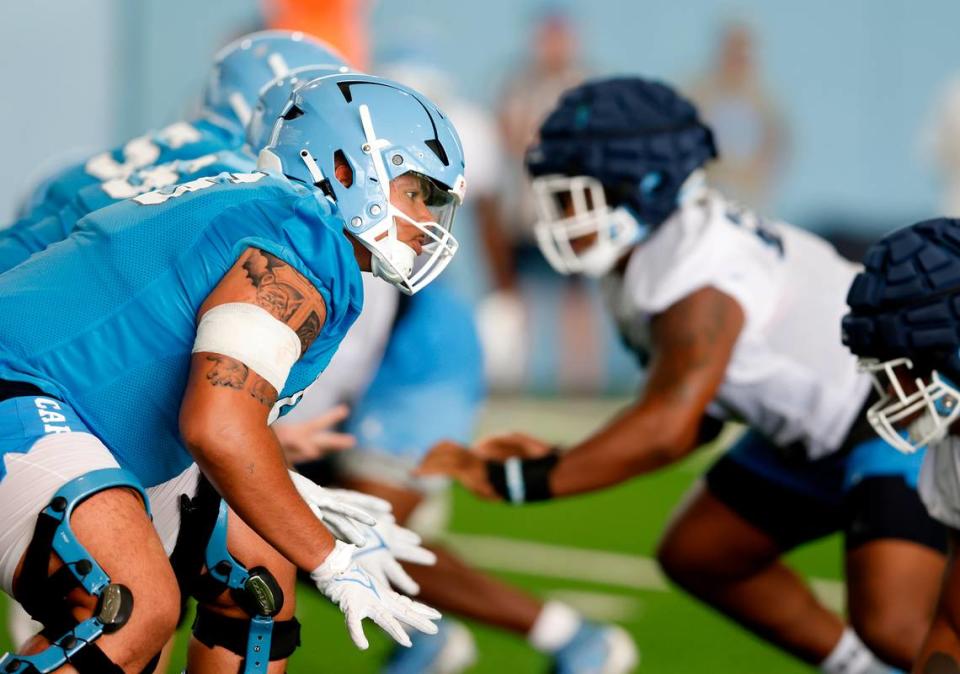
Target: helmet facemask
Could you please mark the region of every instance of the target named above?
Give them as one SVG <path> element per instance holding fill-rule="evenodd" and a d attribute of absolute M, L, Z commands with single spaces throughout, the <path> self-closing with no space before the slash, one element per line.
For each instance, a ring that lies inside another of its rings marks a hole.
<path fill-rule="evenodd" d="M 354 235 L 372 254 L 372 273 L 396 286 L 404 293 L 412 295 L 427 285 L 443 271 L 458 250 L 459 245 L 451 230 L 456 211 L 462 200 L 463 185 L 457 185 L 452 189 L 440 184 L 425 176 L 412 172 L 417 178 L 424 193 L 425 205 L 435 219 L 428 221 L 419 221 L 393 204 L 390 199 L 390 181 L 382 151 L 392 146 L 389 140 L 377 138 L 368 106 L 362 104 L 359 108 L 365 139 L 362 151 L 370 156 L 387 211 L 376 225 Z M 410 224 L 422 233 L 424 242 L 419 253 L 399 239 L 397 220 Z M 375 204 L 369 207 L 370 215 L 378 217 L 381 206 Z"/>
<path fill-rule="evenodd" d="M 629 248 L 647 236 L 649 228 L 638 220 L 626 206 L 613 207 L 607 204 L 605 191 L 600 181 L 590 176 L 548 175 L 534 178 L 532 184 L 539 221 L 534 226 L 539 247 L 547 260 L 556 271 L 563 274 L 581 273 L 593 277 L 600 277 L 606 274 Z"/>
<path fill-rule="evenodd" d="M 880 437 L 897 449 L 905 453 L 913 453 L 930 443 L 944 439 L 951 425 L 960 417 L 960 389 L 948 379 L 935 370 L 931 371 L 928 382 L 915 375 L 912 380 L 916 390 L 908 391 L 902 384 L 912 376 L 913 364 L 909 358 L 899 358 L 883 361 L 873 358 L 861 358 L 858 362 L 858 369 L 871 375 L 875 389 L 880 399 L 867 410 L 867 419 Z M 907 432 L 905 438 L 898 426 Z"/>

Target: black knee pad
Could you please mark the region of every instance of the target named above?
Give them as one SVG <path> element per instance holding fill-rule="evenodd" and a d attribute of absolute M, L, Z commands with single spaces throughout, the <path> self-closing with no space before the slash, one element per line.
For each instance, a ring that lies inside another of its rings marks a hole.
<path fill-rule="evenodd" d="M 242 657 L 246 654 L 250 620 L 245 618 L 232 618 L 213 611 L 204 606 L 198 606 L 197 614 L 193 626 L 193 634 L 202 643 L 208 647 L 220 646 Z M 300 644 L 300 622 L 295 618 L 284 621 L 274 621 L 273 626 L 269 659 L 271 661 L 289 658 Z"/>

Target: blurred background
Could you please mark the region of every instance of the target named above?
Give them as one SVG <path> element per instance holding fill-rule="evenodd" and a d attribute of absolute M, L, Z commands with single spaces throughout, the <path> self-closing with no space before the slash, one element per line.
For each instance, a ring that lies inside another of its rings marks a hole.
<path fill-rule="evenodd" d="M 715 131 L 721 155 L 709 177 L 716 185 L 762 213 L 819 232 L 856 258 L 870 241 L 892 229 L 936 214 L 960 215 L 960 51 L 955 47 L 960 4 L 950 0 L 872 2 L 867 0 L 789 2 L 702 0 L 667 3 L 650 0 L 487 0 L 483 3 L 369 0 L 37 0 L 0 4 L 0 116 L 5 160 L 0 165 L 0 222 L 10 222 L 30 187 L 57 167 L 195 112 L 209 65 L 217 49 L 240 34 L 265 27 L 298 28 L 332 42 L 359 69 L 394 76 L 424 91 L 452 116 L 465 140 L 469 201 L 456 231 L 464 246 L 448 273 L 451 283 L 477 307 L 493 398 L 482 423 L 488 431 L 518 426 L 567 443 L 590 430 L 636 389 L 641 376 L 603 316 L 594 285 L 553 275 L 531 242 L 532 213 L 521 169 L 522 152 L 561 91 L 592 75 L 634 73 L 668 80 L 693 98 Z M 671 506 L 708 460 L 700 456 L 680 467 L 597 497 L 517 513 L 502 506 L 480 505 L 458 491 L 451 535 L 479 555 L 485 536 L 509 536 L 540 541 L 534 557 L 551 560 L 571 545 L 623 556 L 626 580 L 603 583 L 550 567 L 520 568 L 510 558 L 534 553 L 501 545 L 486 565 L 535 590 L 580 597 L 590 611 L 625 621 L 645 652 L 648 671 L 804 671 L 674 592 L 645 563 Z M 315 605 L 332 646 L 293 662 L 290 672 L 317 671 L 309 657 L 335 671 L 374 671 L 376 659 L 349 651 L 333 611 Z M 480 671 L 536 671 L 536 657 L 509 640 L 482 630 Z M 800 565 L 836 603 L 842 601 L 836 540 L 800 552 Z M 591 526 L 601 514 L 635 530 L 628 541 Z M 723 652 L 688 652 L 683 646 L 705 636 Z"/>

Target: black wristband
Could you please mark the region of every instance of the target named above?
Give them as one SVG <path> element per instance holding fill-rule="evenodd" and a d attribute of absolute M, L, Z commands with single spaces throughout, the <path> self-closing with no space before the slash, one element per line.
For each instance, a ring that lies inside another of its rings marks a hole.
<path fill-rule="evenodd" d="M 515 457 L 502 462 L 489 460 L 486 464 L 487 477 L 492 487 L 505 501 L 517 504 L 548 500 L 553 496 L 549 484 L 549 476 L 559 459 L 559 454 L 553 453 L 544 457 L 535 459 L 522 459 Z"/>

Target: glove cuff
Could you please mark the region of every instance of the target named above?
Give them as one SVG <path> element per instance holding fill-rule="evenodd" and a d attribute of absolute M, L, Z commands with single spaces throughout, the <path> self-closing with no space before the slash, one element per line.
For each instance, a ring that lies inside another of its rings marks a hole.
<path fill-rule="evenodd" d="M 357 546 L 337 540 L 334 547 L 322 564 L 310 572 L 310 576 L 316 585 L 321 585 L 327 582 L 346 571 L 351 566 L 352 560 L 352 556 Z"/>

